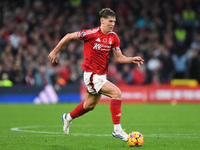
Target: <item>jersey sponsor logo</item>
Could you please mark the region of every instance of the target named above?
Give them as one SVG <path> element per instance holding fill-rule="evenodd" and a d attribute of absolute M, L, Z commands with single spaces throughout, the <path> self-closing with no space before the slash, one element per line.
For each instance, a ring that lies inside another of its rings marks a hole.
<path fill-rule="evenodd" d="M 93 49 L 100 50 L 101 48 L 101 44 L 94 43 L 96 44 L 94 45 Z"/>
<path fill-rule="evenodd" d="M 107 45 L 100 44 L 96 43 L 94 43 L 94 45 L 93 49 L 99 50 L 108 51 L 111 49 L 111 46 Z"/>
<path fill-rule="evenodd" d="M 95 40 L 99 42 L 100 42 L 100 41 L 99 37 L 98 39 Z"/>

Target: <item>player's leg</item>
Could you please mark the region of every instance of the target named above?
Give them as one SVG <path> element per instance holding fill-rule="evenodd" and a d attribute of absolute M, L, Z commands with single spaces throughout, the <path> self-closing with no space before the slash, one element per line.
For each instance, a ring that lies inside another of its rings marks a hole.
<path fill-rule="evenodd" d="M 87 111 L 93 110 L 99 101 L 101 97 L 101 95 L 99 94 L 94 94 L 86 93 L 86 99 L 83 106 L 85 110 L 89 110 Z"/>
<path fill-rule="evenodd" d="M 112 116 L 113 124 L 116 125 L 120 124 L 121 114 L 121 92 L 119 88 L 112 83 L 108 81 L 109 82 L 106 82 L 99 92 L 104 95 L 108 96 L 108 97 L 112 98 L 110 105 L 110 109 Z M 118 128 L 115 126 L 114 126 L 116 130 L 121 130 L 120 125 Z"/>
<path fill-rule="evenodd" d="M 100 90 L 99 93 L 100 93 L 107 96 L 112 98 L 110 105 L 110 109 L 112 117 L 114 128 L 112 135 L 115 137 L 119 138 L 125 141 L 127 140 L 127 135 L 123 130 L 120 123 L 121 115 L 121 90 L 116 86 L 112 83 L 108 81 L 107 81 Z"/>
<path fill-rule="evenodd" d="M 68 114 L 64 114 L 62 115 L 62 119 L 64 123 L 63 129 L 64 133 L 64 134 L 68 135 L 69 133 L 69 127 L 71 124 L 72 120 L 78 117 L 83 115 L 89 111 L 90 111 L 94 109 L 96 105 L 99 101 L 101 97 L 101 95 L 99 94 L 94 94 L 86 93 L 86 98 L 85 102 L 80 103 L 77 107 Z"/>
<path fill-rule="evenodd" d="M 71 111 L 69 116 L 72 118 L 68 118 L 67 117 L 68 121 L 72 121 L 72 119 L 74 119 L 94 109 L 96 105 L 99 101 L 101 97 L 101 95 L 99 94 L 94 94 L 86 93 L 86 98 L 85 102 L 80 103 L 72 112 Z"/>

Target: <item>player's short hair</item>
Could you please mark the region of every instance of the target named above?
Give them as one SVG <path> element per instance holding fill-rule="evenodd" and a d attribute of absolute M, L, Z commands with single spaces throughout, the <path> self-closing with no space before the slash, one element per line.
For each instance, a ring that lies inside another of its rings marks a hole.
<path fill-rule="evenodd" d="M 112 17 L 116 17 L 116 13 L 112 10 L 109 8 L 103 8 L 99 13 L 100 18 L 108 18 L 109 16 Z"/>

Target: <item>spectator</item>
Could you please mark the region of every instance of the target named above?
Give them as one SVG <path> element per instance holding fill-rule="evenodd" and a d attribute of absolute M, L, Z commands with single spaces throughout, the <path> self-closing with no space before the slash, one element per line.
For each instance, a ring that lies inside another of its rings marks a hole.
<path fill-rule="evenodd" d="M 12 81 L 9 80 L 8 75 L 7 73 L 3 73 L 1 77 L 2 80 L 0 80 L 0 88 L 1 86 L 5 87 L 9 87 L 13 86 L 13 85 Z"/>
<path fill-rule="evenodd" d="M 139 68 L 135 66 L 134 67 L 131 72 L 133 80 L 133 84 L 138 85 L 143 85 L 145 82 L 146 76 L 145 69 L 146 69 L 144 65 Z"/>
<path fill-rule="evenodd" d="M 172 56 L 173 66 L 174 64 L 174 69 L 175 73 L 174 71 L 174 77 L 172 77 L 178 79 L 182 79 L 186 78 L 187 65 L 187 61 L 188 59 L 186 54 L 181 55 L 173 54 Z"/>
<path fill-rule="evenodd" d="M 175 33 L 175 38 L 178 44 L 183 45 L 185 44 L 186 36 L 186 31 L 180 24 L 176 30 L 175 28 L 175 32 L 174 35 Z"/>
<path fill-rule="evenodd" d="M 68 62 L 64 60 L 62 60 L 61 59 L 60 64 L 57 68 L 57 71 L 60 76 L 64 79 L 66 83 L 68 82 L 70 75 L 70 70 L 68 66 Z"/>
<path fill-rule="evenodd" d="M 200 65 L 199 67 L 200 61 L 200 51 L 196 51 L 198 50 L 194 51 L 193 52 L 193 57 L 192 57 L 189 69 L 189 72 L 190 76 L 188 76 L 192 79 L 196 79 L 200 84 Z"/>
<path fill-rule="evenodd" d="M 160 47 L 161 53 L 158 57 L 158 58 L 161 62 L 161 83 L 163 84 L 167 84 L 171 82 L 169 81 L 173 78 L 174 68 L 174 64 L 173 64 L 171 56 L 169 51 L 166 47 L 162 46 Z"/>
<path fill-rule="evenodd" d="M 148 75 L 147 73 L 148 78 L 147 83 L 149 83 L 155 85 L 160 85 L 161 83 L 161 76 L 160 72 L 161 68 L 161 63 L 159 59 L 155 56 L 155 53 L 154 56 L 152 58 L 151 57 L 147 63 L 147 69 Z"/>
<path fill-rule="evenodd" d="M 36 72 L 34 76 L 35 80 L 36 87 L 37 86 L 42 86 L 47 85 L 48 81 L 48 80 L 45 73 L 45 67 L 44 66 L 40 66 L 38 71 Z"/>
<path fill-rule="evenodd" d="M 17 50 L 19 46 L 22 41 L 21 37 L 20 37 L 18 29 L 15 29 L 13 33 L 9 36 L 9 40 L 13 49 L 13 53 L 16 54 L 17 54 Z"/>
<path fill-rule="evenodd" d="M 122 77 L 125 83 L 128 84 L 132 84 L 133 80 L 133 77 L 130 71 L 131 69 L 130 70 L 130 65 L 128 64 L 124 64 L 122 68 Z"/>
<path fill-rule="evenodd" d="M 194 10 L 192 8 L 190 4 L 187 4 L 186 7 L 187 8 L 182 11 L 183 23 L 186 28 L 189 29 L 194 27 L 194 25 L 196 14 Z"/>
<path fill-rule="evenodd" d="M 34 86 L 35 84 L 35 77 L 34 79 L 32 68 L 29 68 L 27 71 L 26 76 L 25 74 L 25 79 L 26 85 L 30 86 Z"/>
<path fill-rule="evenodd" d="M 121 74 L 117 68 L 116 64 L 114 60 L 114 58 L 112 58 L 110 63 L 108 67 L 108 80 L 112 82 L 113 83 L 118 85 L 119 84 L 123 84 L 121 82 L 122 78 Z"/>

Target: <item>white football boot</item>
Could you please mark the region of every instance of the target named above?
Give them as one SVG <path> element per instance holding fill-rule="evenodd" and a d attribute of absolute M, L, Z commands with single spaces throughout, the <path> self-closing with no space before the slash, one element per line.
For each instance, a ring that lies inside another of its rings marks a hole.
<path fill-rule="evenodd" d="M 69 126 L 73 123 L 67 120 L 67 115 L 69 114 L 63 114 L 62 117 L 61 117 L 64 124 L 63 128 L 64 134 L 68 135 L 69 133 Z"/>
<path fill-rule="evenodd" d="M 125 130 L 117 131 L 113 130 L 112 135 L 114 137 L 119 138 L 126 142 L 127 140 L 127 136 L 128 136 L 126 132 L 123 131 Z"/>

